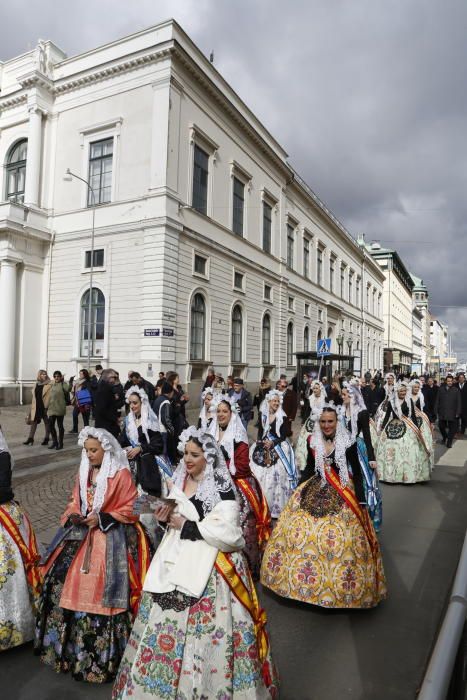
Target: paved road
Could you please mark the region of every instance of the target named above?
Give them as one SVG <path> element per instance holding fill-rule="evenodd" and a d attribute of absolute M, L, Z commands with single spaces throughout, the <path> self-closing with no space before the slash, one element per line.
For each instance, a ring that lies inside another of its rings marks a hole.
<path fill-rule="evenodd" d="M 465 502 L 467 491 L 467 441 L 457 441 L 451 450 L 437 447 L 437 463 L 431 483 L 412 486 L 384 486 L 384 527 L 380 537 L 389 590 L 389 599 L 375 610 L 345 612 L 321 610 L 297 603 L 280 599 L 266 591 L 260 592 L 269 617 L 269 627 L 274 655 L 282 680 L 281 700 L 412 700 L 420 683 L 452 581 L 467 525 Z M 15 478 L 15 493 L 29 511 L 43 543 L 49 541 L 68 497 L 79 459 L 79 452 L 73 436 L 67 437 L 65 450 L 50 457 L 42 447 L 24 448 L 15 427 L 25 412 L 3 409 L 1 419 L 16 459 Z M 31 645 L 5 652 L 0 656 L 0 672 L 2 697 L 18 700 L 72 700 L 110 698 L 110 686 L 95 687 L 74 682 L 70 678 L 56 675 L 32 656 Z"/>

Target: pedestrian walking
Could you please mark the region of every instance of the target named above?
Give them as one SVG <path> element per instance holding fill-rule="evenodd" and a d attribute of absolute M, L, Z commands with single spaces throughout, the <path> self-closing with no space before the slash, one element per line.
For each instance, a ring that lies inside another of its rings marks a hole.
<path fill-rule="evenodd" d="M 64 377 L 60 371 L 54 371 L 53 376 L 54 381 L 51 386 L 48 407 L 48 413 L 50 429 L 50 433 L 52 437 L 52 443 L 49 447 L 49 449 L 63 450 L 64 430 L 64 418 L 66 414 L 66 408 L 69 401 L 69 385 L 64 381 Z M 57 435 L 56 424 L 58 431 Z"/>
<path fill-rule="evenodd" d="M 118 437 L 120 432 L 119 417 L 119 405 L 120 399 L 115 396 L 114 391 L 114 387 L 119 381 L 117 372 L 110 368 L 103 371 L 95 395 L 94 409 L 95 427 L 104 429 L 111 433 L 114 437 Z"/>
<path fill-rule="evenodd" d="M 467 384 L 465 380 L 465 375 L 462 371 L 458 376 L 458 388 L 460 392 L 461 396 L 461 411 L 459 431 L 460 435 L 464 435 L 466 430 L 467 422 Z"/>
<path fill-rule="evenodd" d="M 445 383 L 440 386 L 436 399 L 435 408 L 435 413 L 438 419 L 438 424 L 442 437 L 439 444 L 445 444 L 447 448 L 451 448 L 458 426 L 458 422 L 461 415 L 461 395 L 458 387 L 453 384 L 453 375 L 447 375 L 445 379 Z"/>
<path fill-rule="evenodd" d="M 228 395 L 232 401 L 236 403 L 239 409 L 240 418 L 246 430 L 250 419 L 252 418 L 252 401 L 251 394 L 245 389 L 243 379 L 239 377 L 234 378 L 233 388 L 228 390 Z"/>
<path fill-rule="evenodd" d="M 163 441 L 163 455 L 172 465 L 176 463 L 177 457 L 175 437 L 175 428 L 173 423 L 172 406 L 172 401 L 174 393 L 173 386 L 166 381 L 163 381 L 160 387 L 160 393 L 153 404 L 153 410 L 159 422 L 159 427 Z"/>
<path fill-rule="evenodd" d="M 422 388 L 422 392 L 425 400 L 423 411 L 427 414 L 431 424 L 434 425 L 436 421 L 436 413 L 435 411 L 436 399 L 439 388 L 435 383 L 434 378 L 429 376 Z"/>
<path fill-rule="evenodd" d="M 78 378 L 73 384 L 71 391 L 71 402 L 73 406 L 73 412 L 72 414 L 73 428 L 68 432 L 78 434 L 78 419 L 81 414 L 85 428 L 89 423 L 93 401 L 92 392 L 92 382 L 89 373 L 87 369 L 80 369 Z"/>
<path fill-rule="evenodd" d="M 45 370 L 38 370 L 36 384 L 33 390 L 31 408 L 26 421 L 30 428 L 28 439 L 22 444 L 27 445 L 33 445 L 35 433 L 38 425 L 42 420 L 44 423 L 45 435 L 41 445 L 48 445 L 50 432 L 49 421 L 47 411 L 49 404 L 52 383 Z"/>

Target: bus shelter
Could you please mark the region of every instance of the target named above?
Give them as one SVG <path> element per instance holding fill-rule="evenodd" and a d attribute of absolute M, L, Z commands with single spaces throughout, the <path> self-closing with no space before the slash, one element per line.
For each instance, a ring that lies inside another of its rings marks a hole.
<path fill-rule="evenodd" d="M 321 367 L 320 380 L 324 375 L 330 381 L 336 369 L 339 373 L 354 375 L 354 357 L 351 355 L 335 354 L 331 353 L 323 358 L 323 362 Z M 321 360 L 316 351 L 304 351 L 295 353 L 297 364 L 297 376 L 298 382 L 301 382 L 305 373 L 311 373 L 314 378 L 318 378 Z"/>

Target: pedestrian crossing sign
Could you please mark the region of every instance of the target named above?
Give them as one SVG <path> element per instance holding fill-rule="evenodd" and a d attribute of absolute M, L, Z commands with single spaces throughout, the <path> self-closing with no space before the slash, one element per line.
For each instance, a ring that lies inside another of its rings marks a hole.
<path fill-rule="evenodd" d="M 331 354 L 331 340 L 330 338 L 327 338 L 323 339 L 319 339 L 317 342 L 317 355 L 322 357 Z"/>

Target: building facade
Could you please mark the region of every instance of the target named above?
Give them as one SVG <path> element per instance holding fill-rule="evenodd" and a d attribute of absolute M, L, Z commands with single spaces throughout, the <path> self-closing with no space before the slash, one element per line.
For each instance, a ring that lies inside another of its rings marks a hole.
<path fill-rule="evenodd" d="M 397 252 L 393 250 L 382 248 L 378 241 L 367 246 L 362 238 L 360 243 L 370 254 L 380 267 L 385 276 L 382 298 L 382 312 L 384 323 L 384 371 L 393 370 L 399 373 L 411 372 L 413 349 L 413 332 L 412 297 L 413 281 Z"/>
<path fill-rule="evenodd" d="M 363 368 L 382 365 L 383 331 L 381 309 L 384 275 L 367 250 L 359 245 L 289 164 L 284 150 L 174 21 L 169 21 L 70 59 L 50 42 L 40 42 L 34 50 L 0 65 L 0 157 L 3 167 L 0 210 L 0 317 L 6 340 L 0 347 L 0 378 L 4 399 L 34 379 L 39 366 L 73 375 L 89 361 L 113 367 L 123 374 L 133 368 L 148 377 L 176 368 L 183 384 L 197 383 L 210 365 L 225 374 L 238 374 L 255 383 L 264 373 L 274 379 L 282 372 L 294 374 L 295 352 L 314 348 L 318 337 L 342 338 L 352 354 L 360 355 Z"/>
<path fill-rule="evenodd" d="M 422 367 L 423 372 L 427 371 L 430 358 L 430 325 L 429 302 L 429 295 L 428 290 L 422 279 L 421 279 L 412 274 L 410 275 L 414 284 L 412 291 L 412 299 L 414 307 L 421 315 L 421 340 L 418 360 Z M 414 355 L 416 354 L 414 349 Z M 414 356 L 414 362 L 416 361 Z M 415 345 L 415 336 L 414 343 Z"/>

